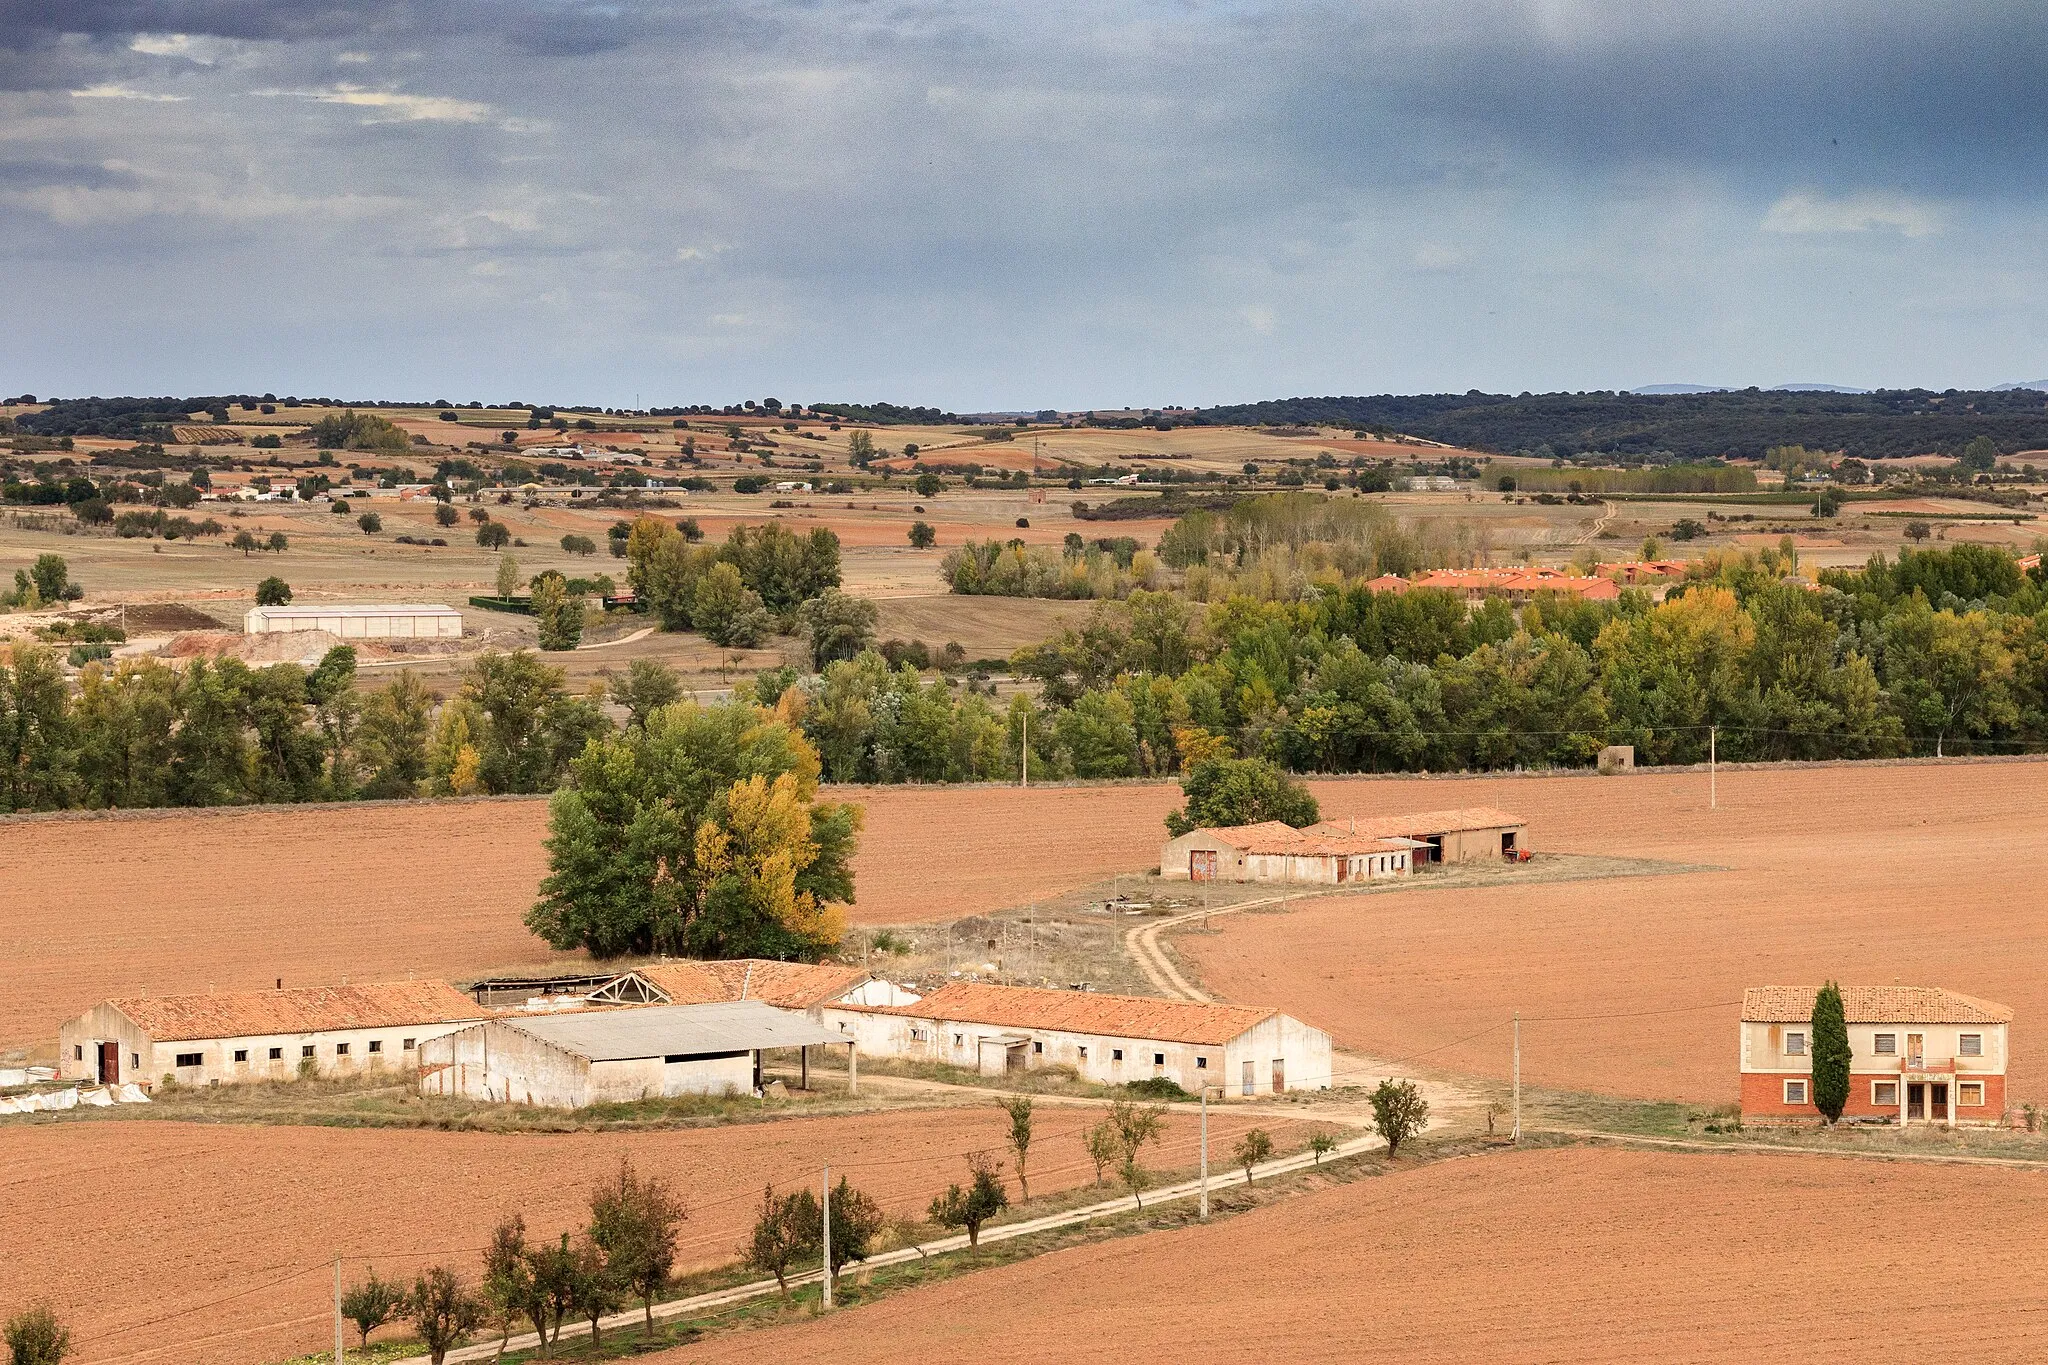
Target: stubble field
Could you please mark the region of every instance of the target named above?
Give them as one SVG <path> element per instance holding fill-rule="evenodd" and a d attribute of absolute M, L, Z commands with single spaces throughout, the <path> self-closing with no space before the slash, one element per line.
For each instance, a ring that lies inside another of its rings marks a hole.
<path fill-rule="evenodd" d="M 430 1264 L 444 1264 L 473 1280 L 492 1225 L 508 1212 L 522 1213 L 532 1239 L 582 1227 L 590 1188 L 630 1158 L 641 1173 L 660 1174 L 683 1193 L 692 1211 L 680 1242 L 679 1269 L 703 1269 L 735 1261 L 766 1184 L 815 1183 L 824 1164 L 876 1198 L 891 1217 L 921 1218 L 931 1197 L 964 1172 L 966 1152 L 1001 1148 L 1007 1121 L 992 1104 L 664 1132 L 514 1135 L 93 1120 L 9 1127 L 0 1198 L 0 1305 L 47 1297 L 75 1331 L 79 1365 L 156 1361 L 193 1365 L 253 1365 L 331 1344 L 332 1263 L 339 1253 L 352 1280 L 372 1268 L 385 1278 L 409 1279 Z M 1067 1107 L 1040 1112 L 1030 1173 L 1035 1194 L 1068 1190 L 1095 1178 L 1077 1135 L 1098 1111 Z M 1178 1114 L 1146 1163 L 1164 1169 L 1193 1165 L 1197 1148 L 1193 1117 Z M 1232 1141 L 1255 1121 L 1223 1113 L 1212 1118 L 1212 1142 Z M 1298 1125 L 1265 1119 L 1284 1151 L 1301 1145 Z"/>
<path fill-rule="evenodd" d="M 2030 1171 L 1945 1168 L 1936 1176 L 1908 1167 L 1769 1156 L 1697 1156 L 1569 1148 L 1455 1161 L 1320 1191 L 1223 1222 L 1080 1247 L 920 1289 L 764 1337 L 746 1332 L 664 1355 L 677 1363 L 829 1358 L 839 1365 L 890 1365 L 907 1357 L 1017 1362 L 1152 1358 L 1166 1348 L 1178 1362 L 1601 1361 L 1798 1362 L 1886 1353 L 1906 1341 L 1941 1359 L 2028 1355 L 2048 1340 L 2048 1318 L 2039 1311 L 2034 1227 L 2048 1211 L 2048 1188 Z M 1883 1229 L 1970 1228 L 1969 1236 L 1888 1235 Z M 1873 1307 L 1884 1299 L 1912 1304 L 1909 1324 Z"/>

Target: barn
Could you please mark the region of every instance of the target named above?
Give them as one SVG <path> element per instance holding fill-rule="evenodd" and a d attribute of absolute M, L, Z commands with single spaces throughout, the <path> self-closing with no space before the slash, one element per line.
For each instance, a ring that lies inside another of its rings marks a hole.
<path fill-rule="evenodd" d="M 320 630 L 345 639 L 460 639 L 463 633 L 462 616 L 454 608 L 436 604 L 329 605 L 254 606 L 245 615 L 245 632 L 250 635 Z"/>
<path fill-rule="evenodd" d="M 1520 859 L 1529 851 L 1525 819 L 1494 808 L 1474 807 L 1375 817 L 1352 817 L 1323 821 L 1298 830 L 1274 820 L 1246 826 L 1197 829 L 1163 844 L 1159 874 L 1164 878 L 1225 881 L 1336 884 L 1400 877 L 1431 864 L 1505 858 Z"/>
<path fill-rule="evenodd" d="M 829 1045 L 855 1046 L 855 1041 L 799 1015 L 756 1000 L 587 1011 L 529 1018 L 493 1019 L 436 1038 L 422 1049 L 419 1082 L 420 1093 L 574 1109 L 594 1104 L 686 1095 L 754 1094 L 761 1088 L 761 1055 L 768 1050 Z M 849 1089 L 857 1087 L 857 1062 L 849 1056 Z"/>
<path fill-rule="evenodd" d="M 594 990 L 588 999 L 595 1004 L 694 1004 L 755 999 L 778 1008 L 803 1012 L 815 1017 L 826 1004 L 892 1005 L 913 1002 L 919 997 L 861 967 L 786 962 L 764 959 L 705 960 L 671 959 L 641 966 Z"/>
<path fill-rule="evenodd" d="M 291 1079 L 310 1071 L 322 1076 L 348 1075 L 417 1066 L 417 1049 L 428 1040 L 484 1018 L 489 1012 L 443 982 L 412 981 L 265 991 L 122 998 L 104 1002 L 59 1028 L 60 1077 L 99 1084 L 135 1083 L 148 1086 L 163 1078 L 189 1085 Z"/>
<path fill-rule="evenodd" d="M 955 982 L 913 1004 L 885 1007 L 827 1006 L 823 1020 L 869 1055 L 948 1064 L 990 1075 L 1060 1066 L 1090 1081 L 1116 1085 L 1164 1077 L 1192 1093 L 1207 1084 L 1237 1096 L 1329 1088 L 1332 1072 L 1330 1035 L 1272 1009 L 1086 992 Z"/>

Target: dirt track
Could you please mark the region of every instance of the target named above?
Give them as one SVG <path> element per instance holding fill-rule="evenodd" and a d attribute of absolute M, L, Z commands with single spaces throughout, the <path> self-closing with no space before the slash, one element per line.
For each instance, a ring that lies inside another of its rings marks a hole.
<path fill-rule="evenodd" d="M 473 1278 L 490 1227 L 504 1212 L 522 1211 L 534 1236 L 580 1226 L 587 1190 L 624 1156 L 675 1181 L 693 1206 L 681 1261 L 694 1268 L 733 1260 L 765 1183 L 814 1179 L 825 1162 L 876 1197 L 890 1214 L 921 1217 L 928 1200 L 964 1169 L 964 1152 L 1001 1146 L 1004 1121 L 992 1105 L 643 1134 L 505 1135 L 108 1121 L 8 1127 L 0 1138 L 0 1247 L 0 1305 L 48 1295 L 75 1331 L 81 1364 L 144 1359 L 190 1365 L 251 1365 L 331 1343 L 332 1256 L 366 1257 L 381 1275 L 409 1277 L 436 1260 Z M 1034 1192 L 1049 1193 L 1094 1179 L 1077 1134 L 1096 1117 L 1094 1110 L 1046 1108 L 1040 1111 L 1031 1170 Z M 1190 1166 L 1196 1159 L 1193 1118 L 1182 1112 L 1147 1162 L 1164 1168 Z M 1212 1115 L 1212 1144 L 1228 1143 L 1257 1120 L 1289 1151 L 1303 1140 L 1288 1121 L 1234 1116 Z M 199 1311 L 207 1304 L 275 1282 L 275 1287 Z"/>
<path fill-rule="evenodd" d="M 1505 780 L 1447 784 L 1377 783 L 1355 795 L 1360 814 L 1423 804 L 1497 804 L 1530 816 L 1535 848 L 1625 854 L 1726 867 L 1728 871 L 1501 889 L 1432 891 L 1302 902 L 1283 915 L 1251 915 L 1220 921 L 1220 933 L 1178 939 L 1207 989 L 1223 998 L 1273 1004 L 1331 1029 L 1342 1043 L 1392 1060 L 1427 1053 L 1426 1066 L 1505 1078 L 1511 1056 L 1506 1028 L 1444 1051 L 1443 1045 L 1523 1011 L 1523 1034 L 1524 1078 L 1543 1085 L 1703 1102 L 1734 1100 L 1737 1003 L 1746 985 L 1846 982 L 1943 985 L 2012 1005 L 2012 1102 L 2033 1099 L 2048 1079 L 2047 923 L 2026 890 L 2048 859 L 2048 826 L 2037 812 L 2048 766 L 2019 764 L 1747 770 L 1720 774 L 1720 810 L 1708 811 L 1705 774 L 1639 774 L 1630 778 Z"/>
<path fill-rule="evenodd" d="M 2035 1229 L 2048 1213 L 2048 1188 L 2035 1173 L 1946 1168 L 1937 1173 L 1857 1162 L 1755 1156 L 1703 1157 L 1577 1149 L 1457 1161 L 1322 1191 L 1225 1222 L 1079 1248 L 917 1290 L 798 1327 L 726 1336 L 661 1357 L 678 1363 L 828 1358 L 838 1365 L 890 1365 L 905 1358 L 1032 1362 L 1153 1358 L 1166 1348 L 1177 1362 L 1450 1361 L 1802 1361 L 1872 1357 L 1895 1350 L 1904 1331 L 1939 1358 L 2024 1357 L 2048 1342 L 2048 1319 L 2039 1310 Z M 1966 1237 L 1896 1235 L 1901 1228 L 1970 1228 Z M 1872 1306 L 1887 1299 L 1911 1304 L 1910 1323 Z"/>

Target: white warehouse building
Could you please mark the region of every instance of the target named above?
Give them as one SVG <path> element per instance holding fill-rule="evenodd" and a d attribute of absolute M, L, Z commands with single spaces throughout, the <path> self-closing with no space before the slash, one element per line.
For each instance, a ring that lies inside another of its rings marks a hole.
<path fill-rule="evenodd" d="M 991 1075 L 1053 1067 L 1069 1068 L 1081 1078 L 1109 1085 L 1165 1078 L 1194 1093 L 1206 1084 L 1236 1097 L 1328 1088 L 1333 1078 L 1330 1035 L 1275 1010 L 1088 992 L 953 982 L 914 1003 L 885 1007 L 825 1005 L 821 1020 L 857 1044 L 861 1054 L 949 1064 Z"/>
<path fill-rule="evenodd" d="M 366 604 L 256 606 L 245 614 L 245 632 L 250 635 L 321 630 L 343 639 L 458 639 L 464 634 L 461 613 L 443 604 Z"/>

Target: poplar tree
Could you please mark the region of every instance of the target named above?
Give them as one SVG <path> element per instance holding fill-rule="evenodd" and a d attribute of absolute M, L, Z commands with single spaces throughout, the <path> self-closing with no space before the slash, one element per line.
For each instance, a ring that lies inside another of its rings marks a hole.
<path fill-rule="evenodd" d="M 1841 993 L 1837 984 L 1829 980 L 1817 994 L 1810 1021 L 1810 1045 L 1812 1057 L 1812 1101 L 1828 1123 L 1833 1124 L 1839 1119 L 1849 1096 L 1851 1054 Z"/>

